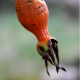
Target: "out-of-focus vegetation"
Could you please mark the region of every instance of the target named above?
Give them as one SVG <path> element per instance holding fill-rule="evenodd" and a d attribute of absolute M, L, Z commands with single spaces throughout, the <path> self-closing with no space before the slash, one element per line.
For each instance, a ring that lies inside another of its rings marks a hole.
<path fill-rule="evenodd" d="M 79 30 L 78 17 L 79 16 L 78 9 L 78 1 L 76 0 L 46 0 L 49 8 L 50 13 L 49 16 L 48 28 L 50 35 L 55 37 L 58 41 L 60 60 L 60 65 L 65 66 L 67 72 L 60 71 L 60 72 L 58 75 L 55 71 L 55 67 L 51 65 L 49 65 L 49 69 L 51 74 L 51 78 L 48 77 L 46 71 L 44 64 L 44 63 L 36 50 L 37 39 L 36 38 L 33 34 L 23 28 L 17 19 L 15 8 L 15 0 L 0 0 L 0 80 L 54 80 L 78 80 L 79 75 L 78 74 L 78 69 L 79 61 L 78 54 L 79 56 L 78 47 Z"/>

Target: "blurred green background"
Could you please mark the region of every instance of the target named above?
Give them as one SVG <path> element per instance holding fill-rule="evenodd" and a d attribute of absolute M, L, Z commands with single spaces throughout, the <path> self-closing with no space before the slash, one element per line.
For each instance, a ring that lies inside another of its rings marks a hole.
<path fill-rule="evenodd" d="M 64 72 L 60 70 L 59 74 L 56 73 L 55 67 L 49 64 L 49 71 L 51 75 L 51 77 L 48 77 L 45 66 L 44 67 L 44 62 L 41 57 L 38 53 L 36 49 L 37 40 L 35 36 L 31 33 L 23 28 L 21 24 L 19 22 L 16 15 L 15 4 L 15 0 L 0 0 L 0 80 L 79 80 L 79 73 L 78 75 L 79 67 L 79 30 L 79 18 L 78 20 L 79 14 L 79 4 L 78 0 L 45 0 L 48 6 L 49 10 L 49 17 L 48 28 L 50 35 L 55 37 L 58 41 L 60 60 L 60 65 L 65 67 L 67 71 L 68 72 Z"/>

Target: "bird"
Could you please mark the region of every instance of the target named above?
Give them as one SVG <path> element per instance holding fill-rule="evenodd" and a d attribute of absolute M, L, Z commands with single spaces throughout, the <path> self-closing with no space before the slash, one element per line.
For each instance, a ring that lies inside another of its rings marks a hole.
<path fill-rule="evenodd" d="M 59 66 L 59 55 L 58 44 L 58 40 L 57 42 L 56 38 L 50 36 L 48 30 L 47 25 L 48 23 L 49 11 L 46 3 L 45 0 L 16 0 L 16 9 L 17 17 L 22 26 L 27 30 L 33 33 L 36 37 L 38 41 L 37 45 L 36 47 L 39 54 L 42 58 L 44 61 L 46 69 L 48 75 L 50 76 L 50 74 L 48 70 L 48 62 L 49 62 L 56 67 L 57 74 L 59 72 L 59 68 L 60 69 L 64 71 L 66 71 L 66 69 L 62 67 Z"/>

